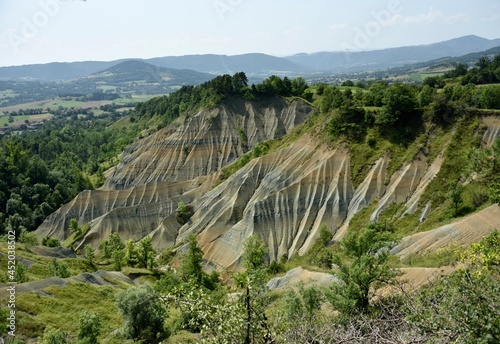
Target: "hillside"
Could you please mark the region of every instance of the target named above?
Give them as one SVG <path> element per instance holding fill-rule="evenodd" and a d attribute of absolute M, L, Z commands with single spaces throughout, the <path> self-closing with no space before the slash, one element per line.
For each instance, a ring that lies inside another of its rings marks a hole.
<path fill-rule="evenodd" d="M 245 238 L 255 234 L 266 242 L 271 260 L 306 254 L 312 248 L 323 225 L 340 240 L 353 220 L 360 217 L 366 221 L 389 220 L 395 224 L 405 223 L 402 231 L 416 230 L 409 225 L 425 228 L 450 215 L 450 201 L 446 200 L 447 190 L 435 183 L 442 178 L 469 178 L 460 174 L 461 169 L 451 170 L 459 157 L 465 161 L 469 150 L 477 145 L 474 136 L 479 130 L 484 149 L 491 147 L 498 137 L 499 123 L 496 117 L 476 115 L 456 122 L 456 127 L 445 126 L 441 129 L 429 123 L 406 138 L 388 136 L 375 127 L 367 134 L 376 136 L 376 144 L 350 139 L 346 141 L 325 141 L 325 123 L 332 121 L 327 113 L 319 114 L 317 109 L 301 100 L 288 101 L 278 98 L 247 100 L 229 97 L 211 109 L 204 108 L 185 115 L 157 133 L 129 146 L 123 153 L 120 164 L 108 174 L 106 184 L 100 190 L 86 191 L 48 217 L 36 232 L 39 238 L 50 236 L 64 242 L 70 235 L 68 228 L 71 218 L 77 219 L 80 224 L 90 226 L 84 237 L 77 241 L 76 249 L 90 244 L 95 248 L 114 231 L 123 239 L 137 241 L 146 236 L 151 236 L 155 249 L 163 250 L 183 244 L 191 233 L 196 235 L 207 259 L 220 266 L 238 267 Z M 194 211 L 189 221 L 183 225 L 175 219 L 180 202 L 190 205 Z M 462 139 L 472 146 L 462 147 L 459 155 L 456 150 Z M 408 92 L 409 88 L 394 86 L 394 92 Z M 468 193 L 479 192 L 480 185 L 475 185 Z M 417 124 L 401 122 L 402 129 Z"/>
<path fill-rule="evenodd" d="M 76 342 L 83 334 L 106 343 L 128 343 L 141 338 L 148 342 L 186 343 L 199 341 L 270 343 L 246 338 L 270 338 L 277 343 L 300 343 L 344 338 L 353 343 L 435 341 L 449 342 L 451 338 L 467 338 L 467 342 L 498 335 L 497 327 L 498 277 L 500 174 L 500 151 L 499 84 L 460 85 L 472 75 L 485 75 L 479 80 L 493 81 L 498 57 L 466 72 L 442 79 L 446 86 L 391 84 L 378 80 L 366 86 L 308 86 L 303 78 L 290 79 L 274 76 L 250 87 L 245 73 L 219 76 L 198 86 L 184 86 L 171 94 L 140 103 L 126 115 L 110 118 L 86 114 L 52 119 L 39 130 L 2 138 L 0 173 L 4 176 L 0 221 L 4 232 L 18 231 L 16 271 L 0 276 L 3 284 L 16 279 L 16 303 L 19 337 L 27 343 L 58 338 Z M 143 70 L 142 78 L 158 75 L 158 68 L 140 63 L 131 70 Z M 125 63 L 104 73 L 125 79 L 130 69 Z M 5 266 L 12 257 L 8 243 L 0 243 L 0 260 Z M 141 321 L 142 332 L 133 332 L 131 324 Z M 6 304 L 10 293 L 3 287 L 0 297 Z M 457 326 L 449 315 L 461 312 Z M 85 324 L 103 324 L 92 332 Z M 439 325 L 428 330 L 429 318 Z M 463 332 L 463 323 L 477 332 Z M 360 331 L 368 325 L 373 331 Z"/>

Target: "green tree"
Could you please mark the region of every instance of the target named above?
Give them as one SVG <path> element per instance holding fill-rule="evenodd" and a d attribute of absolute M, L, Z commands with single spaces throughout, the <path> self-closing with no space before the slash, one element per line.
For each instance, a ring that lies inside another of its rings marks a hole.
<path fill-rule="evenodd" d="M 256 235 L 252 235 L 246 239 L 242 256 L 242 264 L 246 270 L 235 277 L 235 281 L 240 288 L 244 288 L 244 294 L 241 299 L 242 305 L 241 309 L 244 310 L 242 316 L 242 320 L 244 324 L 244 343 L 247 344 L 260 342 L 255 338 L 266 338 L 271 342 L 272 336 L 270 332 L 266 315 L 267 301 L 265 297 L 266 287 L 264 283 L 267 272 L 265 268 L 268 249 L 264 242 Z"/>
<path fill-rule="evenodd" d="M 297 291 L 293 290 L 288 291 L 285 297 L 283 310 L 284 316 L 284 322 L 282 330 L 287 342 L 299 342 L 298 338 L 300 338 L 300 342 L 313 343 L 319 339 L 318 330 L 326 322 L 320 311 L 323 298 L 323 294 L 318 287 L 306 287 L 301 284 L 297 287 Z"/>
<path fill-rule="evenodd" d="M 61 246 L 59 240 L 55 238 L 47 237 L 46 237 L 42 239 L 42 245 L 49 247 L 59 247 Z"/>
<path fill-rule="evenodd" d="M 242 264 L 247 270 L 252 272 L 264 268 L 267 262 L 266 258 L 268 251 L 267 247 L 263 241 L 256 235 L 253 235 L 246 239 L 244 246 L 244 250 L 242 256 Z"/>
<path fill-rule="evenodd" d="M 49 272 L 51 276 L 54 276 L 64 278 L 70 277 L 71 275 L 69 271 L 68 266 L 65 262 L 59 262 L 55 257 L 49 264 Z"/>
<path fill-rule="evenodd" d="M 81 235 L 81 229 L 77 220 L 73 218 L 70 219 L 69 229 L 71 234 L 73 234 L 78 237 L 79 236 Z"/>
<path fill-rule="evenodd" d="M 396 84 L 386 89 L 384 97 L 384 104 L 382 112 L 377 116 L 376 121 L 377 124 L 389 127 L 399 124 L 404 124 L 411 123 L 412 117 L 415 116 L 418 108 L 418 104 L 414 90 L 411 86 L 404 84 Z"/>
<path fill-rule="evenodd" d="M 99 344 L 98 338 L 102 327 L 101 319 L 96 313 L 88 311 L 83 311 L 79 317 L 79 329 L 77 337 L 78 339 L 78 344 Z"/>
<path fill-rule="evenodd" d="M 16 264 L 15 277 L 16 282 L 19 283 L 23 283 L 28 282 L 27 268 L 22 262 L 18 261 Z"/>
<path fill-rule="evenodd" d="M 203 285 L 203 278 L 204 274 L 202 266 L 203 260 L 203 253 L 202 249 L 198 247 L 195 235 L 190 235 L 188 239 L 188 252 L 182 262 L 180 269 L 181 275 L 184 281 L 190 281 L 199 286 Z"/>
<path fill-rule="evenodd" d="M 460 205 L 463 201 L 462 194 L 464 190 L 464 186 L 460 184 L 458 180 L 455 180 L 450 183 L 448 191 L 448 195 L 453 205 L 454 213 L 455 216 L 457 216 L 459 212 L 459 207 Z"/>
<path fill-rule="evenodd" d="M 92 264 L 94 264 L 95 258 L 95 253 L 93 247 L 89 244 L 87 244 L 84 249 L 86 259 Z"/>
<path fill-rule="evenodd" d="M 113 264 L 113 266 L 114 270 L 119 271 L 120 271 L 123 265 L 125 256 L 125 251 L 122 249 L 117 249 L 112 251 L 111 257 Z"/>
<path fill-rule="evenodd" d="M 154 260 L 156 253 L 156 252 L 153 248 L 152 244 L 151 237 L 148 236 L 139 241 L 138 246 L 137 254 L 139 262 L 143 267 L 148 268 L 151 270 L 154 268 Z"/>
<path fill-rule="evenodd" d="M 138 254 L 136 246 L 134 242 L 130 239 L 129 238 L 125 244 L 124 252 L 125 250 L 125 264 L 129 266 L 135 266 L 138 262 Z"/>
<path fill-rule="evenodd" d="M 428 85 L 424 85 L 418 96 L 418 100 L 419 104 L 422 108 L 431 104 L 433 100 L 435 95 L 437 94 L 436 89 Z"/>
<path fill-rule="evenodd" d="M 155 343 L 160 341 L 167 336 L 164 326 L 164 323 L 167 317 L 167 313 L 158 296 L 150 286 L 140 288 L 132 287 L 119 292 L 116 296 L 117 304 L 118 308 L 124 319 L 124 333 L 130 338 L 136 340 L 142 340 L 148 343 Z"/>
<path fill-rule="evenodd" d="M 334 255 L 332 260 L 336 267 L 335 276 L 339 278 L 339 283 L 333 283 L 327 296 L 334 307 L 345 314 L 353 311 L 366 312 L 369 307 L 371 298 L 375 290 L 380 287 L 392 283 L 398 272 L 388 266 L 389 249 L 394 243 L 393 228 L 372 224 L 358 232 L 349 232 L 341 241 L 339 253 Z"/>
<path fill-rule="evenodd" d="M 38 244 L 38 239 L 35 233 L 33 232 L 29 232 L 25 230 L 23 230 L 19 236 L 18 241 L 18 242 L 23 243 L 28 245 L 37 246 Z"/>

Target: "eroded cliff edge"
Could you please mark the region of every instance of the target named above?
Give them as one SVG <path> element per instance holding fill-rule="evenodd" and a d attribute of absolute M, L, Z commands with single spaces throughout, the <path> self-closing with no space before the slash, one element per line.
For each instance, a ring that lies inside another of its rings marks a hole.
<path fill-rule="evenodd" d="M 404 204 L 405 214 L 428 211 L 427 207 L 417 206 L 425 189 L 440 171 L 444 158 L 444 152 L 431 158 L 424 146 L 395 169 L 390 170 L 391 156 L 386 152 L 369 165 L 361 183 L 354 185 L 351 176 L 351 154 L 348 146 L 342 143 L 332 148 L 311 132 L 302 135 L 270 153 L 252 160 L 221 183 L 217 183 L 222 168 L 226 167 L 261 142 L 285 136 L 314 113 L 315 108 L 300 100 L 287 101 L 281 98 L 274 98 L 270 100 L 250 101 L 231 99 L 212 109 L 201 110 L 188 117 L 183 117 L 164 129 L 129 146 L 123 154 L 121 163 L 114 169 L 101 189 L 83 192 L 46 219 L 37 231 L 39 237 L 52 236 L 64 241 L 70 234 L 68 228 L 70 218 L 78 219 L 80 225 L 89 224 L 90 229 L 78 243 L 78 248 L 90 243 L 94 248 L 114 231 L 124 239 L 138 240 L 150 234 L 157 249 L 166 249 L 183 242 L 189 234 L 195 234 L 204 250 L 206 258 L 221 266 L 233 267 L 238 264 L 244 240 L 255 233 L 267 242 L 271 259 L 305 253 L 312 247 L 323 224 L 335 234 L 335 239 L 340 239 L 346 230 L 350 219 L 363 208 L 375 204 L 369 218 L 374 221 L 391 203 Z M 482 120 L 486 128 L 483 138 L 485 146 L 491 146 L 498 136 L 498 120 L 488 117 Z M 182 226 L 174 218 L 179 201 L 192 205 L 195 211 L 189 222 Z"/>

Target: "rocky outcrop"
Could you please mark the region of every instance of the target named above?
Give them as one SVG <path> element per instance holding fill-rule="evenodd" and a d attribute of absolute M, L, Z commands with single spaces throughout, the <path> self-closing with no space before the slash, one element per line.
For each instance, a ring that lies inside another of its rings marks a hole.
<path fill-rule="evenodd" d="M 279 290 L 292 288 L 301 284 L 305 286 L 328 286 L 335 282 L 338 282 L 338 280 L 334 275 L 327 273 L 317 272 L 306 270 L 301 267 L 297 267 L 288 271 L 285 276 L 273 278 L 266 284 L 269 290 L 274 290 L 279 289 Z"/>

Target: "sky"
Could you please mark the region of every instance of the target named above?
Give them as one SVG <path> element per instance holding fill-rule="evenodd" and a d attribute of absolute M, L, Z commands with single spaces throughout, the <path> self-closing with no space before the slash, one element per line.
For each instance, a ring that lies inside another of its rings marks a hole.
<path fill-rule="evenodd" d="M 308 0 L 101 0 L 0 0 L 0 66 L 96 60 L 107 61 L 124 58 L 144 58 L 198 54 L 218 54 L 235 55 L 254 52 L 280 56 L 323 51 L 370 50 L 401 46 L 428 44 L 468 35 L 475 35 L 489 39 L 500 38 L 500 1 L 496 0 L 363 0 Z"/>

